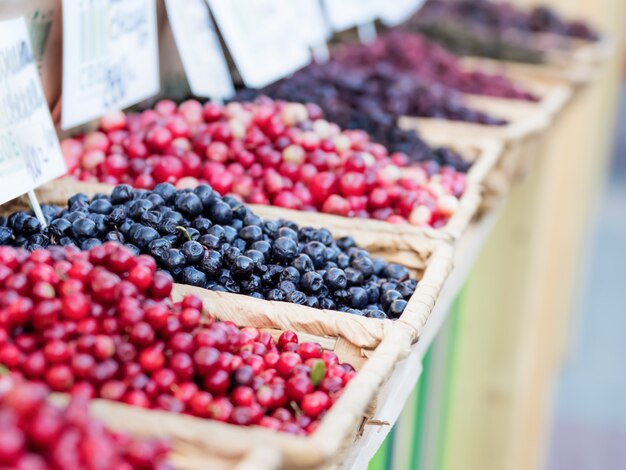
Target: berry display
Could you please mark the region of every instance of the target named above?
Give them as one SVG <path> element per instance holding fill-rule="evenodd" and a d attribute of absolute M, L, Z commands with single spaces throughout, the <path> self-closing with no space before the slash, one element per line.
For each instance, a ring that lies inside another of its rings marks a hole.
<path fill-rule="evenodd" d="M 112 184 L 123 182 L 139 188 L 153 188 L 157 183 L 170 182 L 181 188 L 194 188 L 206 182 L 221 195 L 232 194 L 247 203 L 269 204 L 290 209 L 322 212 L 352 217 L 372 218 L 389 222 L 438 227 L 444 225 L 456 208 L 465 188 L 465 175 L 448 164 L 466 171 L 468 165 L 449 150 L 441 149 L 436 152 L 442 164 L 432 160 L 413 165 L 405 153 L 389 153 L 382 145 L 373 143 L 364 131 L 341 129 L 323 118 L 322 111 L 318 105 L 273 101 L 265 97 L 252 103 L 234 102 L 224 106 L 208 103 L 203 107 L 196 101 L 188 101 L 177 106 L 168 100 L 158 103 L 155 109 L 136 114 L 106 117 L 101 120 L 101 130 L 77 139 L 66 139 L 62 145 L 72 175 L 82 181 L 96 180 Z M 93 201 L 95 212 L 105 214 L 104 201 Z M 85 226 L 76 229 L 89 229 L 90 223 L 84 222 Z M 190 117 L 189 108 L 199 111 Z"/>
<path fill-rule="evenodd" d="M 108 243 L 83 252 L 71 247 L 57 247 L 31 252 L 0 246 L 0 364 L 31 381 L 44 383 L 55 391 L 120 401 L 130 405 L 192 415 L 242 425 L 256 425 L 299 435 L 311 433 L 356 372 L 351 365 L 339 362 L 337 355 L 312 342 L 300 342 L 294 332 L 284 331 L 276 341 L 270 333 L 252 328 L 239 328 L 232 323 L 217 321 L 202 311 L 203 305 L 197 297 L 189 296 L 174 304 L 169 297 L 173 278 L 156 268 L 153 260 L 146 256 L 135 256 L 130 250 L 116 243 Z M 314 272 L 306 275 L 308 290 L 320 290 L 322 283 Z M 8 443 L 0 438 L 0 462 L 7 450 L 2 447 Z M 286 242 L 281 248 L 287 252 L 290 247 Z M 343 284 L 347 287 L 347 276 L 343 274 Z M 71 465 L 61 468 L 83 468 Z M 146 459 L 154 455 L 146 451 Z"/>
<path fill-rule="evenodd" d="M 440 84 L 460 92 L 481 95 L 537 102 L 538 98 L 531 93 L 518 87 L 506 77 L 477 71 L 468 71 L 463 68 L 457 57 L 439 45 L 417 34 L 395 30 L 382 35 L 374 42 L 370 44 L 350 43 L 337 48 L 332 60 L 340 62 L 349 67 L 373 69 L 387 63 L 395 72 L 413 74 L 428 83 Z"/>
<path fill-rule="evenodd" d="M 144 253 L 151 256 L 137 257 L 141 265 L 132 265 L 130 275 L 140 283 L 149 283 L 155 262 L 178 282 L 212 290 L 243 294 L 259 298 L 302 304 L 317 308 L 336 310 L 377 318 L 398 318 L 417 284 L 405 267 L 370 257 L 367 251 L 360 249 L 350 237 L 334 240 L 329 230 L 300 227 L 292 222 L 263 220 L 234 198 L 220 196 L 206 184 L 193 189 L 177 190 L 168 183 L 160 183 L 153 191 L 135 190 L 126 185 L 116 186 L 110 196 L 99 195 L 91 199 L 80 193 L 69 199 L 67 210 L 52 206 L 43 207 L 49 226 L 43 230 L 33 215 L 26 212 L 16 212 L 0 223 L 5 233 L 4 243 L 34 251 L 52 244 L 77 247 L 88 250 L 110 240 L 122 242 L 136 254 Z M 322 180 L 316 183 L 320 191 L 331 191 L 334 185 Z M 389 195 L 385 193 L 376 196 L 382 208 L 388 203 Z M 424 209 L 416 217 L 433 216 L 424 205 Z M 339 196 L 333 195 L 328 199 L 336 204 Z M 392 300 L 388 295 L 401 296 Z M 74 309 L 82 303 L 72 303 Z"/>
<path fill-rule="evenodd" d="M 364 129 L 376 141 L 392 151 L 401 152 L 409 156 L 409 162 L 433 160 L 439 164 L 452 166 L 460 171 L 467 171 L 469 165 L 462 157 L 446 148 L 429 149 L 419 138 L 415 132 L 402 130 L 397 124 L 398 116 L 413 116 L 444 119 L 477 123 L 487 125 L 504 125 L 506 121 L 469 108 L 464 105 L 460 95 L 450 88 L 435 84 L 428 84 L 407 73 L 400 73 L 387 63 L 380 63 L 371 68 L 357 68 L 336 62 L 322 64 L 312 64 L 291 76 L 259 90 L 242 90 L 238 95 L 239 100 L 247 100 L 263 95 L 276 99 L 302 103 L 313 102 L 321 107 L 327 119 L 347 129 Z"/>
<path fill-rule="evenodd" d="M 163 441 L 141 440 L 110 430 L 100 422 L 90 417 L 88 413 L 88 401 L 84 395 L 78 394 L 72 397 L 68 405 L 62 408 L 52 405 L 46 401 L 50 389 L 41 384 L 24 383 L 9 376 L 0 377 L 0 468 L 7 469 L 42 470 L 92 469 L 164 470 L 174 468 L 165 461 L 170 448 Z"/>
<path fill-rule="evenodd" d="M 523 44 L 529 37 L 529 33 L 550 33 L 555 35 L 591 41 L 597 41 L 600 35 L 583 21 L 568 21 L 560 17 L 557 12 L 546 6 L 538 6 L 531 9 L 525 10 L 507 2 L 495 2 L 491 0 L 428 0 L 415 16 L 408 23 L 433 24 L 439 22 L 462 22 L 463 26 L 475 30 L 485 30 L 499 38 L 511 41 L 515 44 Z"/>

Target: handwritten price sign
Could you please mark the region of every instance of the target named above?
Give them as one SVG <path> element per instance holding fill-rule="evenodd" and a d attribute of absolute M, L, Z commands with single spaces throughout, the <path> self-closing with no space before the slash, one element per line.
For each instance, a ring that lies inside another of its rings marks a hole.
<path fill-rule="evenodd" d="M 62 127 L 66 129 L 82 124 L 99 117 L 111 110 L 121 109 L 137 103 L 158 93 L 159 81 L 157 26 L 155 0 L 63 0 L 63 77 L 62 100 Z"/>
<path fill-rule="evenodd" d="M 25 20 L 19 19 L 0 22 L 0 204 L 26 193 L 39 186 L 66 173 L 66 169 L 41 85 L 33 56 Z"/>

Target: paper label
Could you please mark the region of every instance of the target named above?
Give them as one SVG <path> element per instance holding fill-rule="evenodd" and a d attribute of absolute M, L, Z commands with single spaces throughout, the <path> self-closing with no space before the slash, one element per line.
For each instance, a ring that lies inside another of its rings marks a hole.
<path fill-rule="evenodd" d="M 223 100 L 230 97 L 235 93 L 229 69 L 223 53 L 222 48 L 210 17 L 208 6 L 204 0 L 166 0 L 165 4 L 177 47 L 192 93 L 197 96 Z"/>
<path fill-rule="evenodd" d="M 158 44 L 157 35 L 156 5 L 154 0 L 63 0 L 63 75 L 62 98 L 62 127 L 66 129 L 82 124 L 101 116 L 109 111 L 125 108 L 157 94 L 159 90 Z"/>
<path fill-rule="evenodd" d="M 0 205 L 66 173 L 66 168 L 46 101 L 43 92 L 29 40 L 27 27 L 23 18 L 0 22 Z"/>
<path fill-rule="evenodd" d="M 315 47 L 321 44 L 325 44 L 330 38 L 332 31 L 323 13 L 320 0 L 293 0 L 288 3 L 292 10 L 292 20 L 297 23 L 296 31 L 307 45 L 311 47 Z"/>
<path fill-rule="evenodd" d="M 287 2 L 294 0 L 207 0 L 218 26 L 245 85 L 252 88 L 260 88 L 288 75 L 309 63 L 310 53 L 306 43 L 297 32 L 297 23 L 292 20 L 290 15 L 291 9 Z"/>
<path fill-rule="evenodd" d="M 374 21 L 377 16 L 376 0 L 324 0 L 324 6 L 332 28 L 336 31 L 342 31 L 365 23 Z"/>
<path fill-rule="evenodd" d="M 425 0 L 395 0 L 390 2 L 385 0 L 378 0 L 379 7 L 378 8 L 378 15 L 383 23 L 388 26 L 392 27 L 397 25 L 408 19 L 421 7 Z"/>

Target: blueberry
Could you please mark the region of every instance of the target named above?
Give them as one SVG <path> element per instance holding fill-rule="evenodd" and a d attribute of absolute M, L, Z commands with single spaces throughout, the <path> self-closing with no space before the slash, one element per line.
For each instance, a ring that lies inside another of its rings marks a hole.
<path fill-rule="evenodd" d="M 285 294 L 279 289 L 272 289 L 267 293 L 266 298 L 267 300 L 278 301 L 283 301 L 285 298 Z"/>
<path fill-rule="evenodd" d="M 161 183 L 154 186 L 153 193 L 158 195 L 164 200 L 166 204 L 173 204 L 176 194 L 175 188 L 172 184 L 168 183 Z"/>
<path fill-rule="evenodd" d="M 224 253 L 223 257 L 225 262 L 230 266 L 234 265 L 238 257 L 241 256 L 241 251 L 238 249 L 233 247 L 229 247 Z"/>
<path fill-rule="evenodd" d="M 363 256 L 365 257 L 360 257 L 353 259 L 351 263 L 351 267 L 362 274 L 364 278 L 368 278 L 374 274 L 374 265 L 372 261 L 368 256 Z"/>
<path fill-rule="evenodd" d="M 263 233 L 261 228 L 257 225 L 247 225 L 241 229 L 239 233 L 239 237 L 240 237 L 248 243 L 253 243 L 262 239 Z"/>
<path fill-rule="evenodd" d="M 336 242 L 339 248 L 344 251 L 347 251 L 348 249 L 356 246 L 356 244 L 353 238 L 348 236 L 346 237 L 342 237 L 336 240 Z"/>
<path fill-rule="evenodd" d="M 233 216 L 231 207 L 227 204 L 221 201 L 217 201 L 209 207 L 209 216 L 213 223 L 220 224 L 229 224 L 232 220 Z"/>
<path fill-rule="evenodd" d="M 277 232 L 279 228 L 279 226 L 277 222 L 272 220 L 268 220 L 264 222 L 263 223 L 263 233 L 273 238 Z"/>
<path fill-rule="evenodd" d="M 91 238 L 97 236 L 96 224 L 91 220 L 85 217 L 81 217 L 72 223 L 72 232 L 75 237 L 80 238 Z"/>
<path fill-rule="evenodd" d="M 289 281 L 295 284 L 299 284 L 301 277 L 300 273 L 296 268 L 292 266 L 289 266 L 285 268 L 285 269 L 281 274 L 280 280 L 283 281 Z"/>
<path fill-rule="evenodd" d="M 327 310 L 334 310 L 336 309 L 336 305 L 334 301 L 330 298 L 329 297 L 325 297 L 320 300 L 320 303 L 319 308 Z"/>
<path fill-rule="evenodd" d="M 194 189 L 194 193 L 200 200 L 205 209 L 209 207 L 214 199 L 218 197 L 218 196 L 210 186 L 206 184 L 201 184 Z"/>
<path fill-rule="evenodd" d="M 301 273 L 309 272 L 314 270 L 314 266 L 309 256 L 305 254 L 300 254 L 293 260 L 292 265 Z"/>
<path fill-rule="evenodd" d="M 248 293 L 249 296 L 254 298 L 261 299 L 265 299 L 265 298 L 262 293 L 253 291 L 253 292 Z"/>
<path fill-rule="evenodd" d="M 150 211 L 143 212 L 140 216 L 138 221 L 144 225 L 149 226 L 153 228 L 158 229 L 161 223 L 163 216 L 161 212 L 154 210 Z"/>
<path fill-rule="evenodd" d="M 248 279 L 241 280 L 240 282 L 241 288 L 244 293 L 260 292 L 262 289 L 262 284 L 261 277 L 255 274 L 251 274 Z"/>
<path fill-rule="evenodd" d="M 338 290 L 345 289 L 347 286 L 347 278 L 345 273 L 342 269 L 336 268 L 330 268 L 326 273 L 324 277 L 324 281 L 328 288 L 333 291 Z"/>
<path fill-rule="evenodd" d="M 224 228 L 220 225 L 213 225 L 208 231 L 207 233 L 214 236 L 219 240 L 224 240 L 225 236 L 225 232 Z"/>
<path fill-rule="evenodd" d="M 266 261 L 269 260 L 270 255 L 272 247 L 270 243 L 266 241 L 262 240 L 260 241 L 254 242 L 249 248 L 256 251 L 260 252 L 264 257 Z"/>
<path fill-rule="evenodd" d="M 209 219 L 202 217 L 197 217 L 192 223 L 192 227 L 202 233 L 206 233 L 208 229 L 212 227 L 212 223 Z"/>
<path fill-rule="evenodd" d="M 393 318 L 399 318 L 405 309 L 406 305 L 407 305 L 407 301 L 403 299 L 397 299 L 392 302 L 391 303 L 388 310 L 389 316 Z"/>
<path fill-rule="evenodd" d="M 353 268 L 349 267 L 344 270 L 347 280 L 349 286 L 357 286 L 361 285 L 364 281 L 364 277 L 362 273 Z"/>
<path fill-rule="evenodd" d="M 291 238 L 283 237 L 278 237 L 274 242 L 272 249 L 272 254 L 273 258 L 279 261 L 288 261 L 296 257 L 298 251 L 298 247 L 296 243 Z"/>
<path fill-rule="evenodd" d="M 207 274 L 208 278 L 213 278 L 217 277 L 220 273 L 222 268 L 222 257 L 218 251 L 210 250 L 206 252 L 204 257 L 200 263 L 200 269 Z"/>
<path fill-rule="evenodd" d="M 112 210 L 105 218 L 106 223 L 113 226 L 122 224 L 127 217 L 127 209 L 123 206 L 115 206 Z"/>
<path fill-rule="evenodd" d="M 380 289 L 374 284 L 369 284 L 364 287 L 367 293 L 368 298 L 368 302 L 369 304 L 373 304 L 377 303 L 380 297 Z"/>
<path fill-rule="evenodd" d="M 254 268 L 254 261 L 246 256 L 241 255 L 236 258 L 232 264 L 231 268 L 232 274 L 235 278 L 245 279 L 250 277 L 253 272 Z"/>
<path fill-rule="evenodd" d="M 164 268 L 169 271 L 172 276 L 177 277 L 181 274 L 183 269 L 185 266 L 185 257 L 179 249 L 172 248 L 162 253 L 161 258 L 161 262 Z"/>
<path fill-rule="evenodd" d="M 290 228 L 286 227 L 282 227 L 278 229 L 276 236 L 279 237 L 286 237 L 291 239 L 295 242 L 297 243 L 298 241 L 298 235 L 295 231 Z"/>
<path fill-rule="evenodd" d="M 203 211 L 203 206 L 201 201 L 199 197 L 192 193 L 188 193 L 186 194 L 181 194 L 176 197 L 175 204 L 175 208 L 179 211 L 185 216 L 190 218 L 194 218 L 200 215 Z"/>
<path fill-rule="evenodd" d="M 303 292 L 296 290 L 287 295 L 286 297 L 287 301 L 296 304 L 304 305 L 307 301 L 307 297 Z"/>
<path fill-rule="evenodd" d="M 204 250 L 203 246 L 199 243 L 195 241 L 186 241 L 180 248 L 181 252 L 182 252 L 186 259 L 188 264 L 192 265 L 196 265 L 203 259 L 204 255 Z"/>
<path fill-rule="evenodd" d="M 181 279 L 182 283 L 194 286 L 201 287 L 205 287 L 207 280 L 205 273 L 191 266 L 188 266 L 183 269 Z"/>
<path fill-rule="evenodd" d="M 383 271 L 383 275 L 390 278 L 402 281 L 407 279 L 410 277 L 410 273 L 406 267 L 396 264 L 388 264 Z"/>
<path fill-rule="evenodd" d="M 251 250 L 246 250 L 243 254 L 252 260 L 255 266 L 255 268 L 259 269 L 259 267 L 265 263 L 265 258 L 261 252 L 257 250 L 249 249 Z"/>
<path fill-rule="evenodd" d="M 66 204 L 70 207 L 76 204 L 79 206 L 86 206 L 90 203 L 88 195 L 87 197 L 84 193 L 78 193 L 71 196 L 68 200 L 68 204 Z M 131 193 L 132 193 L 132 188 L 128 187 L 129 188 Z"/>
<path fill-rule="evenodd" d="M 26 235 L 33 234 L 41 230 L 41 225 L 39 221 L 36 217 L 28 216 L 24 218 L 22 225 L 22 232 Z"/>
<path fill-rule="evenodd" d="M 400 300 L 404 298 L 403 297 L 398 291 L 394 290 L 388 290 L 383 293 L 381 300 L 381 304 L 384 309 L 388 309 L 391 303 L 396 300 Z"/>
<path fill-rule="evenodd" d="M 404 298 L 408 298 L 414 293 L 417 286 L 417 280 L 413 279 L 409 279 L 398 284 L 397 290 Z"/>
<path fill-rule="evenodd" d="M 160 237 L 159 233 L 153 228 L 136 224 L 137 229 L 131 232 L 131 240 L 139 249 L 143 251 L 147 249 L 150 242 Z"/>
<path fill-rule="evenodd" d="M 232 242 L 232 246 L 240 250 L 241 251 L 245 251 L 246 249 L 247 244 L 246 243 L 243 239 L 239 238 L 237 238 Z"/>
<path fill-rule="evenodd" d="M 387 319 L 387 315 L 382 310 L 376 309 L 370 309 L 365 312 L 365 316 L 369 318 L 382 319 Z"/>
<path fill-rule="evenodd" d="M 278 288 L 283 291 L 286 295 L 296 290 L 296 286 L 293 282 L 289 281 L 282 281 L 278 284 Z"/>
<path fill-rule="evenodd" d="M 68 233 L 72 226 L 70 222 L 64 218 L 57 218 L 51 222 L 49 226 L 49 230 L 52 235 L 58 239 L 62 238 L 64 236 Z"/>
<path fill-rule="evenodd" d="M 206 248 L 211 250 L 215 250 L 219 249 L 220 245 L 219 239 L 213 235 L 207 234 L 200 236 L 198 240 L 199 243 Z"/>
<path fill-rule="evenodd" d="M 141 253 L 141 252 L 138 247 L 132 244 L 128 243 L 127 242 L 124 246 L 135 256 L 139 256 Z"/>
<path fill-rule="evenodd" d="M 333 293 L 333 297 L 337 303 L 343 304 L 347 304 L 350 302 L 351 296 L 350 292 L 348 290 L 344 289 L 339 289 L 341 290 L 338 290 Z"/>
<path fill-rule="evenodd" d="M 80 245 L 81 250 L 85 250 L 83 251 L 89 250 L 93 248 L 102 244 L 102 243 L 99 239 L 95 238 L 89 238 L 87 239 L 82 241 Z"/>
<path fill-rule="evenodd" d="M 131 186 L 123 184 L 125 185 L 119 185 L 114 188 L 111 193 L 110 199 L 112 203 L 116 205 L 125 203 L 131 199 L 133 194 L 133 190 Z M 71 205 L 70 201 L 67 202 Z"/>
<path fill-rule="evenodd" d="M 238 233 L 238 231 L 232 228 L 234 227 L 230 226 L 225 226 L 224 228 L 224 232 L 223 239 L 228 243 L 232 244 L 237 237 Z"/>
<path fill-rule="evenodd" d="M 165 204 L 163 197 L 153 192 L 152 193 L 148 195 L 146 199 L 152 203 L 154 208 L 159 208 Z"/>
<path fill-rule="evenodd" d="M 360 287 L 352 287 L 349 289 L 350 295 L 350 304 L 353 308 L 358 309 L 362 309 L 366 307 L 368 303 L 368 295 L 366 290 Z"/>
<path fill-rule="evenodd" d="M 320 303 L 319 299 L 315 296 L 307 296 L 306 305 L 313 308 L 320 308 Z"/>
<path fill-rule="evenodd" d="M 235 293 L 240 293 L 240 288 L 236 281 L 232 277 L 230 271 L 226 270 L 222 270 L 218 279 L 219 284 L 224 286 L 228 292 Z"/>
<path fill-rule="evenodd" d="M 315 268 L 318 269 L 322 267 L 325 263 L 325 247 L 323 243 L 317 241 L 313 241 L 308 243 L 304 246 L 303 253 L 309 256 Z"/>
<path fill-rule="evenodd" d="M 263 223 L 263 219 L 262 219 L 258 216 L 250 212 L 244 217 L 243 222 L 245 226 L 252 225 L 261 227 Z"/>
<path fill-rule="evenodd" d="M 350 257 L 344 253 L 340 253 L 337 258 L 337 264 L 339 268 L 344 269 L 345 269 L 350 266 Z"/>
<path fill-rule="evenodd" d="M 0 227 L 0 245 L 5 245 L 10 244 L 13 238 L 13 233 L 11 229 L 5 226 L 1 226 L 3 227 Z"/>
<path fill-rule="evenodd" d="M 124 243 L 125 239 L 124 235 L 121 232 L 117 231 L 110 231 L 108 232 L 107 232 L 104 238 L 105 241 L 112 241 L 120 243 Z"/>
<path fill-rule="evenodd" d="M 104 199 L 96 199 L 88 206 L 88 210 L 93 213 L 105 215 L 112 213 L 113 208 L 112 204 L 108 200 Z"/>
<path fill-rule="evenodd" d="M 321 275 L 314 271 L 310 271 L 303 274 L 301 280 L 300 284 L 304 292 L 311 294 L 316 294 L 320 291 L 324 284 L 324 281 Z"/>

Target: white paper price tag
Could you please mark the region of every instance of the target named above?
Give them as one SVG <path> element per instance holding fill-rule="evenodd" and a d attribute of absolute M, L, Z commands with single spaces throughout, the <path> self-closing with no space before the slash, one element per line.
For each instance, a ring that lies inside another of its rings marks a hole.
<path fill-rule="evenodd" d="M 23 18 L 0 22 L 0 204 L 28 192 L 44 183 L 63 175 L 67 171 L 44 95 L 30 45 L 27 27 Z"/>
<path fill-rule="evenodd" d="M 297 24 L 290 20 L 290 6 L 286 3 L 293 0 L 207 0 L 210 6 L 219 28 L 245 85 L 252 88 L 259 88 L 288 75 L 310 62 L 310 54 L 306 43 L 296 32 Z"/>
<path fill-rule="evenodd" d="M 208 6 L 204 0 L 166 0 L 166 6 L 169 19 L 177 46 L 192 93 L 197 96 L 208 97 L 219 100 L 230 98 L 234 92 L 232 80 L 221 46 L 209 14 Z"/>
<path fill-rule="evenodd" d="M 396 0 L 392 1 L 378 0 L 379 7 L 378 8 L 378 15 L 384 24 L 390 27 L 396 26 L 406 20 L 421 7 L 425 0 Z"/>
<path fill-rule="evenodd" d="M 330 24 L 335 31 L 341 31 L 370 22 L 374 21 L 377 16 L 377 9 L 375 4 L 375 0 L 324 0 L 324 4 Z"/>
<path fill-rule="evenodd" d="M 99 117 L 111 110 L 121 109 L 137 103 L 158 93 L 159 87 L 158 44 L 155 0 L 63 0 L 63 75 L 62 98 L 62 128 L 67 129 Z"/>
<path fill-rule="evenodd" d="M 293 0 L 287 4 L 292 8 L 293 21 L 297 23 L 296 32 L 308 46 L 313 47 L 326 43 L 330 38 L 332 31 L 324 16 L 321 6 L 320 0 Z"/>

